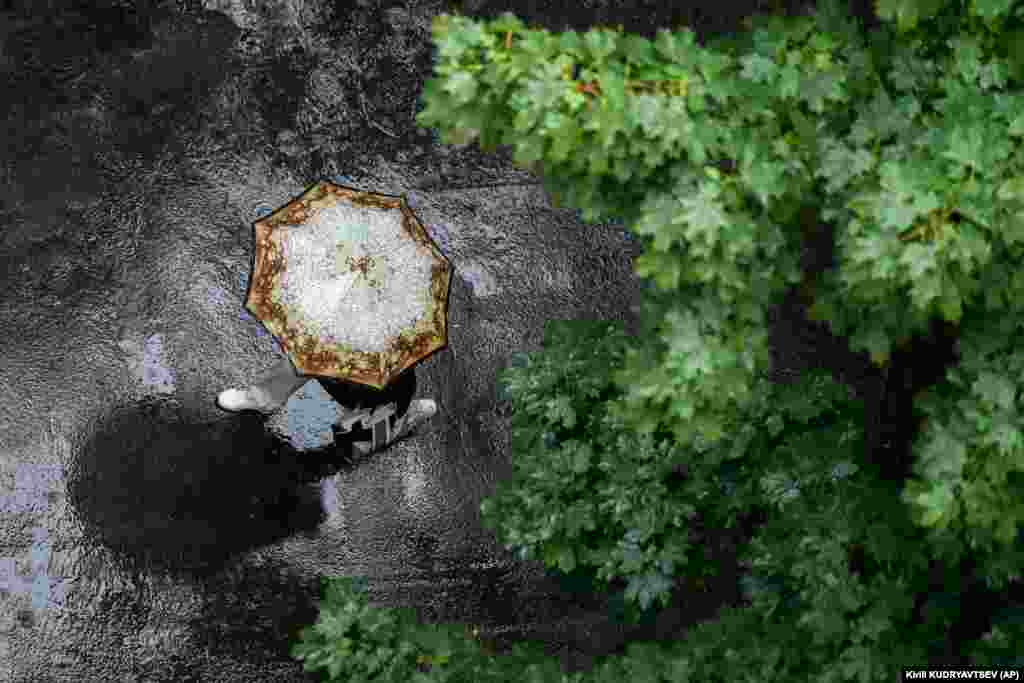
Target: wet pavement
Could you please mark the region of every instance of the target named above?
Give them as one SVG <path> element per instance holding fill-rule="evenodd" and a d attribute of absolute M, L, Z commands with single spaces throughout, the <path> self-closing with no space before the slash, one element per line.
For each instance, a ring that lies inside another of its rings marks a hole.
<path fill-rule="evenodd" d="M 101 16 L 50 1 L 58 10 L 31 15 L 16 1 L 0 21 L 0 71 L 10 97 L 0 103 L 8 146 L 0 189 L 0 619 L 0 680 L 13 682 L 314 681 L 287 652 L 299 630 L 315 621 L 320 576 L 364 576 L 378 605 L 411 605 L 422 617 L 476 624 L 486 636 L 542 638 L 573 663 L 618 646 L 625 636 L 596 603 L 564 592 L 537 565 L 518 561 L 479 526 L 478 503 L 509 470 L 510 416 L 495 394 L 495 376 L 514 353 L 539 349 L 547 319 L 631 319 L 640 288 L 630 266 L 640 247 L 616 224 L 585 226 L 576 211 L 553 208 L 537 177 L 513 167 L 510 152 L 446 147 L 413 123 L 421 84 L 431 69 L 430 19 L 447 8 L 439 2 L 256 2 L 233 0 L 134 3 L 134 12 L 111 0 Z M 331 448 L 337 405 L 312 381 L 273 418 L 222 413 L 213 402 L 219 390 L 241 384 L 282 357 L 275 341 L 243 308 L 253 249 L 252 222 L 321 179 L 405 198 L 454 267 L 450 299 L 450 346 L 418 366 L 419 397 L 434 397 L 440 410 L 420 434 L 360 463 L 341 462 Z M 555 30 L 572 17 L 508 4 L 466 2 L 466 10 L 491 17 L 505 9 Z M 576 29 L 622 19 L 605 2 L 573 22 Z"/>

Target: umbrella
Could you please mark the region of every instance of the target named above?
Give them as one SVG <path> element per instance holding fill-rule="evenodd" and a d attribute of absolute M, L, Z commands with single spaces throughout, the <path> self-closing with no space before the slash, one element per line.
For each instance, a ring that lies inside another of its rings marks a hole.
<path fill-rule="evenodd" d="M 382 389 L 401 372 L 447 345 L 447 316 L 451 266 L 402 197 L 395 197 L 356 190 L 321 181 L 270 215 L 255 222 L 255 257 L 246 308 L 275 336 L 299 373 L 340 379 Z"/>

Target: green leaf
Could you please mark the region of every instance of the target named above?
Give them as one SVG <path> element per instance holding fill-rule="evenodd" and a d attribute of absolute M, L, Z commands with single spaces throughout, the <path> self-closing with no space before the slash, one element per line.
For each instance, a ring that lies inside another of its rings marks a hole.
<path fill-rule="evenodd" d="M 478 24 L 455 17 L 445 18 L 441 16 L 435 16 L 432 23 L 432 31 L 435 42 L 438 46 L 439 58 L 443 61 L 459 62 L 466 56 L 485 41 L 485 34 L 483 28 Z"/>
<path fill-rule="evenodd" d="M 955 504 L 955 498 L 950 484 L 946 482 L 937 482 L 922 490 L 915 495 L 912 500 L 918 507 L 918 516 L 919 524 L 926 527 L 940 528 L 946 528 L 951 521 L 952 509 Z"/>
<path fill-rule="evenodd" d="M 578 474 L 583 473 L 590 469 L 591 464 L 592 452 L 588 444 L 580 444 L 575 450 L 572 456 L 572 471 Z"/>
<path fill-rule="evenodd" d="M 878 17 L 886 21 L 896 21 L 898 29 L 902 32 L 910 31 L 917 27 L 919 22 L 935 15 L 942 9 L 943 0 L 876 0 L 876 9 Z"/>
<path fill-rule="evenodd" d="M 618 33 L 607 30 L 596 31 L 592 30 L 586 33 L 583 38 L 583 45 L 589 53 L 589 57 L 597 63 L 604 61 L 607 57 L 614 53 L 618 39 Z"/>
<path fill-rule="evenodd" d="M 594 511 L 583 505 L 573 505 L 567 510 L 564 522 L 567 534 L 571 537 L 576 537 L 585 531 L 592 531 L 596 529 L 596 524 L 594 516 Z"/>
<path fill-rule="evenodd" d="M 1008 134 L 1018 137 L 1024 136 L 1024 112 L 1012 119 L 1008 130 Z M 1022 37 L 1024 37 L 1024 31 L 1020 32 Z"/>
<path fill-rule="evenodd" d="M 781 162 L 761 161 L 755 161 L 751 157 L 741 170 L 743 179 L 762 204 L 767 207 L 772 198 L 778 198 L 783 195 L 785 167 Z"/>
<path fill-rule="evenodd" d="M 1019 454 L 1024 448 L 1024 433 L 1020 429 L 1017 422 L 1015 413 L 1011 413 L 1012 417 L 1006 416 L 1000 416 L 994 419 L 986 435 L 983 439 L 983 444 L 995 446 L 1004 457 L 1008 458 Z"/>
<path fill-rule="evenodd" d="M 1008 216 L 1002 225 L 1001 235 L 1007 245 L 1012 246 L 1018 243 L 1024 242 L 1024 211 L 1020 211 Z"/>
<path fill-rule="evenodd" d="M 670 595 L 674 582 L 661 572 L 650 571 L 641 575 L 632 577 L 626 589 L 625 595 L 626 599 L 638 603 L 645 611 L 657 600 L 664 605 L 668 604 Z"/>
<path fill-rule="evenodd" d="M 635 273 L 641 277 L 651 277 L 658 288 L 663 291 L 673 291 L 679 288 L 683 272 L 683 266 L 678 256 L 661 252 L 646 252 L 635 259 L 634 268 Z"/>
<path fill-rule="evenodd" d="M 963 472 L 967 459 L 966 446 L 947 429 L 941 426 L 935 426 L 930 440 L 926 442 L 924 449 L 920 456 L 920 460 L 916 467 L 920 470 L 929 482 L 944 481 L 956 484 L 963 478 Z"/>
<path fill-rule="evenodd" d="M 884 193 L 881 197 L 877 215 L 882 226 L 895 230 L 903 230 L 913 225 L 916 219 L 924 213 L 917 205 L 910 203 L 904 203 L 898 195 L 891 193 Z"/>
<path fill-rule="evenodd" d="M 553 424 L 560 425 L 567 429 L 571 429 L 576 426 L 577 417 L 570 398 L 565 396 L 560 396 L 547 400 L 547 417 Z"/>
<path fill-rule="evenodd" d="M 851 340 L 851 345 L 855 348 L 863 349 L 869 352 L 872 363 L 879 366 L 885 365 L 888 361 L 891 348 L 891 340 L 883 330 L 875 328 L 857 333 Z"/>
<path fill-rule="evenodd" d="M 898 261 L 909 269 L 909 278 L 915 280 L 921 277 L 926 273 L 937 268 L 937 247 L 933 244 L 925 244 L 913 242 L 905 245 Z"/>
<path fill-rule="evenodd" d="M 874 649 L 862 646 L 851 646 L 843 652 L 838 663 L 839 667 L 842 672 L 844 681 L 856 681 L 860 683 L 868 683 L 877 680 L 878 676 L 887 673 L 880 667 L 876 667 L 873 663 L 876 657 Z"/>
<path fill-rule="evenodd" d="M 557 162 L 562 162 L 573 157 L 580 145 L 583 134 L 573 118 L 564 116 L 559 125 L 550 129 L 552 142 L 549 152 L 550 160 Z"/>
<path fill-rule="evenodd" d="M 828 101 L 842 101 L 844 97 L 843 84 L 845 79 L 840 73 L 829 71 L 819 71 L 801 77 L 800 97 L 802 101 L 807 102 L 810 110 L 815 113 L 822 114 L 826 111 Z"/>
<path fill-rule="evenodd" d="M 446 658 L 445 656 L 450 650 L 450 636 L 446 630 L 434 627 L 428 626 L 414 629 L 410 631 L 410 636 L 412 641 L 418 648 L 429 656 L 437 658 Z"/>
<path fill-rule="evenodd" d="M 1014 0 L 971 0 L 971 12 L 989 21 L 993 19 L 1007 16 L 1014 5 Z"/>
<path fill-rule="evenodd" d="M 542 557 L 544 565 L 550 568 L 557 568 L 558 570 L 567 574 L 573 572 L 577 565 L 575 552 L 573 548 L 567 545 L 550 543 L 545 545 Z"/>
<path fill-rule="evenodd" d="M 1018 386 L 1007 378 L 990 372 L 983 372 L 975 381 L 971 387 L 972 391 L 983 399 L 987 405 L 997 410 L 1009 410 L 1014 407 L 1018 391 Z"/>
<path fill-rule="evenodd" d="M 820 143 L 822 148 L 820 169 L 814 175 L 827 180 L 829 192 L 836 193 L 848 186 L 852 179 L 865 174 L 874 169 L 877 163 L 876 157 L 869 150 L 861 149 L 852 149 L 841 142 L 827 138 L 823 138 Z"/>
<path fill-rule="evenodd" d="M 935 300 L 940 298 L 943 294 L 943 279 L 941 274 L 936 271 L 928 271 L 927 273 L 912 281 L 911 290 L 911 300 L 917 310 L 923 312 L 929 312 L 932 304 Z"/>
<path fill-rule="evenodd" d="M 751 80 L 757 83 L 764 83 L 773 80 L 778 72 L 778 68 L 774 61 L 757 54 L 743 56 L 739 61 L 743 68 L 740 75 L 744 78 Z"/>
<path fill-rule="evenodd" d="M 716 183 L 701 183 L 700 190 L 696 197 L 687 197 L 680 200 L 682 210 L 672 222 L 674 224 L 686 224 L 683 233 L 691 243 L 699 241 L 709 245 L 717 242 L 717 232 L 728 220 L 726 214 L 722 209 L 722 205 L 718 198 L 721 192 L 721 187 Z"/>
<path fill-rule="evenodd" d="M 646 94 L 642 94 L 635 99 L 635 120 L 645 134 L 653 137 L 661 134 L 662 130 L 666 127 L 666 123 L 664 98 Z"/>
<path fill-rule="evenodd" d="M 963 315 L 963 300 L 951 285 L 948 287 L 944 287 L 942 293 L 938 299 L 938 309 L 943 319 L 947 321 L 955 324 L 959 323 Z"/>
<path fill-rule="evenodd" d="M 582 51 L 583 43 L 579 34 L 575 31 L 569 30 L 558 35 L 559 45 L 559 51 L 563 53 L 582 56 Z"/>
<path fill-rule="evenodd" d="M 447 78 L 443 87 L 444 91 L 451 94 L 454 104 L 461 105 L 472 101 L 477 96 L 477 85 L 478 81 L 474 75 L 466 72 L 457 72 L 452 74 Z"/>
<path fill-rule="evenodd" d="M 695 43 L 694 34 L 689 28 L 681 31 L 672 32 L 666 31 L 658 31 L 654 44 L 657 53 L 669 63 L 688 64 L 692 61 L 691 50 Z"/>
<path fill-rule="evenodd" d="M 801 82 L 801 72 L 797 67 L 791 64 L 787 64 L 779 69 L 778 83 L 777 88 L 780 97 L 786 99 L 793 99 L 797 98 L 800 92 Z"/>
<path fill-rule="evenodd" d="M 986 140 L 981 126 L 975 125 L 971 126 L 958 126 L 954 128 L 950 135 L 947 148 L 942 154 L 943 158 L 948 158 L 958 162 L 967 167 L 972 167 L 977 170 L 985 169 L 987 161 L 985 151 L 986 145 L 991 144 L 991 140 Z"/>
<path fill-rule="evenodd" d="M 997 196 L 1000 200 L 1007 201 L 1015 200 L 1024 202 L 1024 176 L 1015 176 L 1004 181 L 999 187 L 997 191 Z"/>

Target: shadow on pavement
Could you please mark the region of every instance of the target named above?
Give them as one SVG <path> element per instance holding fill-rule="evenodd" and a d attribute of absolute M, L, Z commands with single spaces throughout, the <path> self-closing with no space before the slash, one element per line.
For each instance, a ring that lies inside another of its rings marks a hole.
<path fill-rule="evenodd" d="M 214 575 L 234 557 L 292 535 L 313 532 L 325 518 L 318 481 L 352 465 L 333 446 L 300 452 L 262 427 L 266 418 L 255 414 L 228 415 L 214 422 L 196 422 L 185 408 L 164 401 L 117 409 L 93 434 L 69 466 L 68 499 L 90 536 L 113 551 L 128 569 L 162 570 L 182 578 Z"/>

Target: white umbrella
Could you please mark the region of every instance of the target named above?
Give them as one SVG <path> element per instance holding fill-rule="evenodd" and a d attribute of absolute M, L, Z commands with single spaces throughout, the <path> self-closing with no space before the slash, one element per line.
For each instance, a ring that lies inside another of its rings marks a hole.
<path fill-rule="evenodd" d="M 246 307 L 278 340 L 300 373 L 336 378 L 380 388 L 407 368 L 447 345 L 447 316 L 451 266 L 403 199 L 346 188 L 322 180 L 288 204 L 254 224 L 256 248 Z"/>

